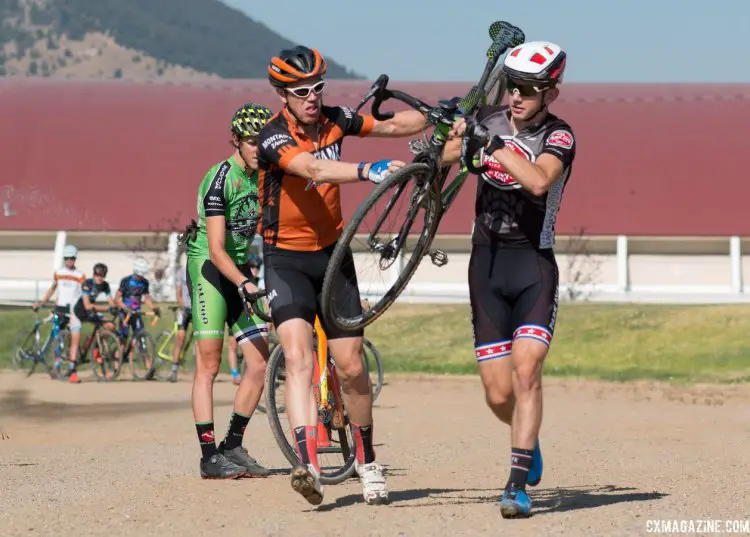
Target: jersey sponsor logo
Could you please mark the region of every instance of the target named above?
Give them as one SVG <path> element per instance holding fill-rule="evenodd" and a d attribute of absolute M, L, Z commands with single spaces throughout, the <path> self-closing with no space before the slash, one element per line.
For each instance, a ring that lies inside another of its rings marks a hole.
<path fill-rule="evenodd" d="M 487 182 L 496 187 L 502 189 L 518 189 L 522 187 L 505 169 L 500 163 L 491 156 L 484 154 L 483 164 L 490 168 L 482 175 Z M 532 152 L 526 147 L 513 138 L 507 137 L 503 137 L 505 142 L 505 146 L 511 149 L 528 160 L 533 162 L 535 159 Z"/>
<path fill-rule="evenodd" d="M 202 283 L 199 280 L 197 287 L 198 291 L 199 313 L 201 320 L 204 325 L 208 324 L 208 318 L 206 308 L 206 302 L 205 295 Z"/>
<path fill-rule="evenodd" d="M 221 198 L 217 196 L 210 196 L 209 199 L 211 201 L 221 202 Z"/>
<path fill-rule="evenodd" d="M 340 144 L 334 144 L 320 149 L 312 153 L 315 158 L 321 160 L 329 160 L 340 161 L 341 157 L 340 150 Z"/>
<path fill-rule="evenodd" d="M 334 144 L 320 149 L 312 153 L 315 158 L 321 160 L 329 160 L 340 161 L 341 156 L 340 153 L 340 144 Z M 317 183 L 308 178 L 305 188 L 306 191 L 315 188 L 321 188 L 327 185 L 324 183 Z"/>
<path fill-rule="evenodd" d="M 348 107 L 340 107 L 343 113 L 346 118 L 351 120 L 354 116 L 354 110 Z"/>
<path fill-rule="evenodd" d="M 283 145 L 294 142 L 290 134 L 282 133 L 280 134 L 275 134 L 263 140 L 262 144 L 262 148 L 266 150 L 274 150 Z"/>
<path fill-rule="evenodd" d="M 545 142 L 549 145 L 561 147 L 565 149 L 571 149 L 574 143 L 574 139 L 572 135 L 569 131 L 560 129 L 552 132 Z"/>
<path fill-rule="evenodd" d="M 259 201 L 258 196 L 251 194 L 247 194 L 239 203 L 236 213 L 232 219 L 227 219 L 226 224 L 226 229 L 232 233 L 235 238 L 240 240 L 254 237 L 259 215 L 256 209 Z"/>
<path fill-rule="evenodd" d="M 230 165 L 225 162 L 221 166 L 214 177 L 212 183 L 211 188 L 219 191 L 223 191 L 224 183 L 226 176 L 230 169 Z"/>

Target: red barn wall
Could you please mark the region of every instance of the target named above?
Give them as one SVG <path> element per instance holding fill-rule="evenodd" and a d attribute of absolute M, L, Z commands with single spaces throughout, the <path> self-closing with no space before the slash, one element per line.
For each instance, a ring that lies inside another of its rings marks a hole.
<path fill-rule="evenodd" d="M 223 81 L 207 84 L 170 84 L 113 82 L 81 82 L 0 78 L 0 170 L 0 201 L 8 204 L 12 217 L 0 212 L 0 230 L 143 231 L 179 227 L 195 216 L 196 188 L 208 168 L 231 153 L 227 131 L 232 112 L 248 99 L 279 109 L 278 100 L 265 81 Z M 750 187 L 747 127 L 750 122 L 750 85 L 567 85 L 553 111 L 571 123 L 578 143 L 577 156 L 558 222 L 558 233 L 573 233 L 683 236 L 750 235 L 750 219 L 745 216 Z M 343 159 L 351 161 L 409 157 L 406 140 L 350 139 L 344 141 Z M 442 223 L 441 234 L 466 234 L 471 230 L 474 184 L 471 179 Z M 469 83 L 394 83 L 390 85 L 431 101 L 465 93 Z M 328 104 L 356 105 L 370 83 L 330 81 L 327 96 Z M 344 210 L 347 217 L 370 190 L 370 185 L 342 186 Z"/>

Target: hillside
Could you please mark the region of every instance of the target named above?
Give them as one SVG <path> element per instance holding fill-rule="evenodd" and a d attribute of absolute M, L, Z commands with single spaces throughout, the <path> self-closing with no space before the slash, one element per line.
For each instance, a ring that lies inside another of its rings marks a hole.
<path fill-rule="evenodd" d="M 0 0 L 0 75 L 31 76 L 46 76 L 60 78 L 110 78 L 178 80 L 216 78 L 265 78 L 268 59 L 280 50 L 297 44 L 278 35 L 262 24 L 217 0 Z M 329 78 L 360 78 L 357 74 L 329 59 Z"/>

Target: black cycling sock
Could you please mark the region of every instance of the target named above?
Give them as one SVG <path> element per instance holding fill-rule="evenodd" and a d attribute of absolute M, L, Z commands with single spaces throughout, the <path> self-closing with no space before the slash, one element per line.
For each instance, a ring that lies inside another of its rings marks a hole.
<path fill-rule="evenodd" d="M 375 454 L 373 446 L 373 425 L 360 426 L 352 422 L 352 426 L 355 439 L 355 452 L 358 464 L 368 464 L 375 461 Z"/>
<path fill-rule="evenodd" d="M 228 450 L 234 449 L 242 444 L 245 429 L 250 420 L 250 416 L 246 416 L 235 411 L 234 411 L 230 419 L 230 424 L 224 440 L 224 447 Z"/>
<path fill-rule="evenodd" d="M 511 459 L 511 467 L 510 476 L 506 487 L 512 487 L 518 489 L 525 489 L 528 473 L 532 464 L 533 454 L 533 450 L 517 448 L 512 448 Z"/>
<path fill-rule="evenodd" d="M 217 453 L 217 448 L 215 443 L 214 428 L 213 420 L 209 422 L 204 422 L 196 423 L 196 427 L 202 454 L 202 460 L 207 461 L 214 455 Z"/>

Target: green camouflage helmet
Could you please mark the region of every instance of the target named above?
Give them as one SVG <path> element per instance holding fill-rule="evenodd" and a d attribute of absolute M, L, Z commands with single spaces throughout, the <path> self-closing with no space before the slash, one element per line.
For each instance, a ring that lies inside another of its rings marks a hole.
<path fill-rule="evenodd" d="M 248 137 L 253 138 L 257 137 L 260 131 L 273 114 L 270 109 L 262 105 L 251 103 L 247 103 L 236 111 L 232 119 L 231 131 L 238 136 L 242 138 Z"/>

